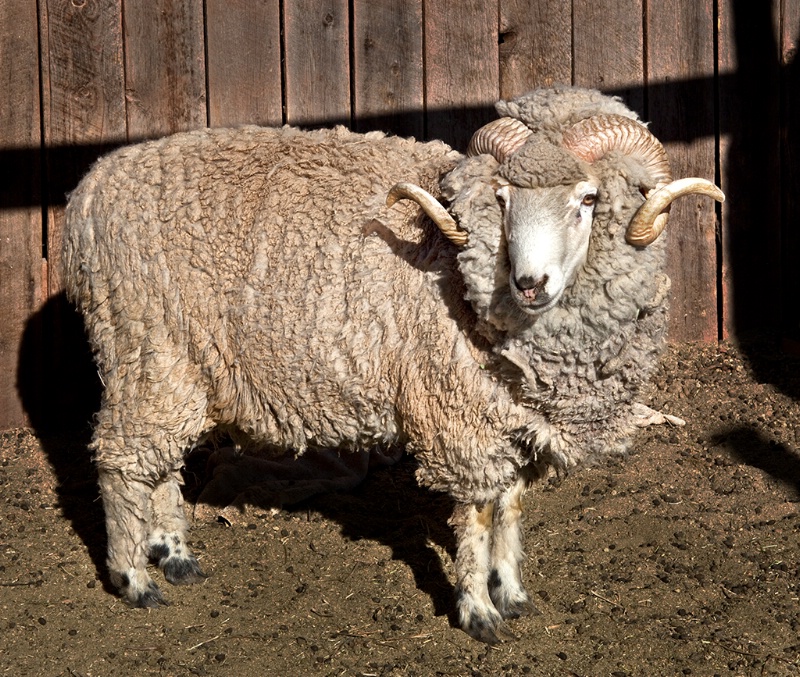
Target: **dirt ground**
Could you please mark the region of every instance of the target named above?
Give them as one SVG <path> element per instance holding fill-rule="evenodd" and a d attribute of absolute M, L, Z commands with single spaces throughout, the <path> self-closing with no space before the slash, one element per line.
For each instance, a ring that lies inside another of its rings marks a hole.
<path fill-rule="evenodd" d="M 582 675 L 800 675 L 800 453 L 800 363 L 765 341 L 741 351 L 727 345 L 672 347 L 656 378 L 652 406 L 687 419 L 686 428 L 656 428 L 642 432 L 631 454 L 535 487 L 526 497 L 527 585 L 541 614 L 512 622 L 519 640 L 489 648 L 452 626 L 453 540 L 446 523 L 450 508 L 447 498 L 416 487 L 411 459 L 373 473 L 353 492 L 321 495 L 288 510 L 255 505 L 229 519 L 216 519 L 217 506 L 205 506 L 203 519 L 195 522 L 190 541 L 210 577 L 199 586 L 171 587 L 154 571 L 172 605 L 155 610 L 131 610 L 110 592 L 104 573 L 104 531 L 94 475 L 82 438 L 37 437 L 23 429 L 0 435 L 0 664 L 1 674 L 85 677 L 103 675 L 355 675 Z"/>

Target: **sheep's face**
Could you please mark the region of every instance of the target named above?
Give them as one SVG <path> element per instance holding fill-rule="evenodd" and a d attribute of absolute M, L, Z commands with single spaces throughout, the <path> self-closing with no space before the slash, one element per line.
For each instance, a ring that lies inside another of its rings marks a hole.
<path fill-rule="evenodd" d="M 505 184 L 496 189 L 496 194 L 503 209 L 504 229 L 507 241 L 510 270 L 509 280 L 512 297 L 524 312 L 534 315 L 544 312 L 556 305 L 564 291 L 572 282 L 586 259 L 598 186 L 597 180 L 591 179 L 572 184 L 549 187 L 526 188 Z"/>

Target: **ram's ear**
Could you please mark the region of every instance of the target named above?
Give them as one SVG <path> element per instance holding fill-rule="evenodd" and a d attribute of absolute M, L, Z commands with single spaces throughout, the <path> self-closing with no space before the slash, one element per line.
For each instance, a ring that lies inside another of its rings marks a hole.
<path fill-rule="evenodd" d="M 495 192 L 496 196 L 504 209 L 508 209 L 508 207 L 511 195 L 511 191 L 508 184 L 504 184 L 496 188 Z"/>

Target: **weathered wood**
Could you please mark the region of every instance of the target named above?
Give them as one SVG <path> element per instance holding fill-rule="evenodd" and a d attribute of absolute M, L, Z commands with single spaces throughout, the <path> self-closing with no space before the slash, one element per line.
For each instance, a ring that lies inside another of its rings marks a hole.
<path fill-rule="evenodd" d="M 424 81 L 423 56 L 422 0 L 356 0 L 353 4 L 353 127 L 359 131 L 378 129 L 404 136 L 422 137 L 424 133 Z"/>
<path fill-rule="evenodd" d="M 349 15 L 348 0 L 284 0 L 285 81 L 285 110 L 287 123 L 298 125 L 330 125 L 336 123 L 349 123 L 351 114 L 349 43 Z"/>
<path fill-rule="evenodd" d="M 280 125 L 282 120 L 281 57 L 280 22 L 280 0 L 206 0 L 206 22 L 209 125 L 214 126 L 231 126 L 242 124 Z"/>
<path fill-rule="evenodd" d="M 128 133 L 131 140 L 164 135 L 178 131 L 205 126 L 207 122 L 203 0 L 185 0 L 179 3 L 168 0 L 136 0 L 124 2 L 125 71 L 128 106 Z"/>
<path fill-rule="evenodd" d="M 673 280 L 673 341 L 743 336 L 752 329 L 781 327 L 790 338 L 800 338 L 800 69 L 796 48 L 800 35 L 800 0 L 663 0 L 657 5 L 639 0 L 235 0 L 108 0 L 93 2 L 0 0 L 0 88 L 5 98 L 0 110 L 0 317 L 0 429 L 31 420 L 31 392 L 51 392 L 54 372 L 75 391 L 73 374 L 62 371 L 76 353 L 70 343 L 81 331 L 64 307 L 59 260 L 64 199 L 98 155 L 123 142 L 198 126 L 247 123 L 325 125 L 343 121 L 361 130 L 378 128 L 400 134 L 442 139 L 463 150 L 476 127 L 495 116 L 493 104 L 539 86 L 571 82 L 622 95 L 626 103 L 652 121 L 651 129 L 666 142 L 676 176 L 695 175 L 719 180 L 728 197 L 719 234 L 715 228 L 715 208 L 707 198 L 684 198 L 673 206 L 670 233 L 670 274 Z M 39 411 L 62 409 L 63 392 Z"/>
<path fill-rule="evenodd" d="M 641 114 L 644 110 L 644 94 L 642 86 L 644 71 L 643 0 L 573 0 L 573 70 L 574 84 L 612 92 L 622 96 L 628 106 Z M 661 14 L 664 10 L 660 5 L 656 14 Z"/>
<path fill-rule="evenodd" d="M 752 330 L 780 324 L 780 300 L 775 290 L 780 288 L 780 195 L 779 78 L 777 21 L 781 0 L 753 3 L 742 0 L 723 0 L 720 5 L 719 48 L 719 124 L 724 133 L 721 139 L 721 184 L 728 197 L 722 209 L 722 276 L 721 281 L 724 337 L 743 335 Z"/>
<path fill-rule="evenodd" d="M 24 0 L 0 0 L 0 27 L 13 26 L 13 30 L 0 29 L 0 89 L 6 98 L 0 109 L 0 147 L 22 149 L 18 156 L 20 164 L 0 163 L 0 317 L 0 430 L 25 425 L 27 421 L 17 387 L 18 373 L 23 337 L 29 317 L 43 302 L 42 267 L 42 228 L 41 211 L 36 205 L 39 198 L 41 169 L 39 152 L 40 136 L 39 80 L 38 67 L 36 5 Z M 31 371 L 38 371 L 39 354 L 27 356 L 36 362 Z M 20 387 L 35 388 L 36 384 L 20 383 Z"/>
<path fill-rule="evenodd" d="M 126 122 L 122 52 L 122 24 L 121 1 L 101 3 L 66 3 L 54 0 L 41 3 L 41 36 L 43 95 L 43 120 L 47 185 L 48 227 L 47 250 L 48 254 L 49 292 L 52 296 L 61 290 L 59 259 L 65 195 L 73 189 L 91 164 L 108 144 L 125 142 L 126 136 Z"/>
<path fill-rule="evenodd" d="M 715 110 L 713 20 L 713 0 L 699 0 L 689 3 L 678 0 L 662 0 L 657 11 L 647 13 L 647 79 L 656 85 L 649 93 L 649 116 L 652 131 L 661 139 L 680 139 L 665 143 L 675 177 L 698 176 L 713 180 L 715 176 L 715 141 L 713 137 L 697 138 L 703 129 L 713 129 Z M 714 341 L 718 335 L 716 274 L 717 261 L 715 205 L 709 198 L 690 196 L 673 203 L 669 229 L 669 272 L 672 282 L 671 338 L 675 341 L 694 340 Z M 679 81 L 694 81 L 694 87 L 672 87 Z"/>
<path fill-rule="evenodd" d="M 30 321 L 42 334 L 43 369 L 38 395 L 28 409 L 33 424 L 39 429 L 48 426 L 79 426 L 89 421 L 96 393 L 91 387 L 95 373 L 88 359 L 88 350 L 79 318 L 66 303 L 62 290 L 60 259 L 65 198 L 99 155 L 126 140 L 126 117 L 122 38 L 122 4 L 120 0 L 99 3 L 47 1 L 39 3 L 42 76 L 45 175 L 47 216 L 47 266 L 49 301 Z"/>
<path fill-rule="evenodd" d="M 500 0 L 499 55 L 500 79 L 500 97 L 506 99 L 522 94 L 533 88 L 555 84 L 572 84 L 572 0 L 551 0 L 544 2 L 531 2 L 527 0 Z"/>
<path fill-rule="evenodd" d="M 425 0 L 426 119 L 428 137 L 443 139 L 461 151 L 465 149 L 474 131 L 487 121 L 497 116 L 492 106 L 499 97 L 499 58 L 497 45 L 498 15 L 497 0 L 464 0 L 456 5 L 448 0 Z"/>
<path fill-rule="evenodd" d="M 800 60 L 797 53 L 800 48 L 800 0 L 785 0 L 781 5 L 781 40 L 780 44 L 781 96 L 783 107 L 781 114 L 781 145 L 782 149 L 781 166 L 782 216 L 781 248 L 782 260 L 782 304 L 783 332 L 796 346 L 800 344 L 800 187 Z"/>

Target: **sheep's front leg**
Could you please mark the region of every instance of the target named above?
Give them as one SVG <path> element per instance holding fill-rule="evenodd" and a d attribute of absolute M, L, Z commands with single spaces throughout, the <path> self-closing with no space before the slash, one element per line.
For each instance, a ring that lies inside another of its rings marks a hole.
<path fill-rule="evenodd" d="M 183 500 L 177 472 L 173 476 L 159 483 L 151 494 L 152 527 L 148 537 L 148 556 L 157 562 L 165 577 L 171 584 L 189 584 L 203 580 L 206 576 L 186 543 L 186 535 L 188 528 L 183 507 Z"/>
<path fill-rule="evenodd" d="M 504 619 L 516 618 L 520 616 L 537 612 L 523 586 L 520 567 L 524 557 L 521 526 L 522 507 L 521 499 L 528 483 L 526 479 L 521 477 L 512 488 L 502 494 L 496 502 L 493 522 L 490 575 L 488 583 L 489 595 L 496 608 Z"/>
<path fill-rule="evenodd" d="M 498 643 L 504 639 L 513 639 L 514 636 L 507 627 L 501 615 L 495 607 L 489 595 L 491 536 L 494 504 L 488 503 L 482 506 L 471 504 L 457 504 L 449 524 L 454 527 L 457 541 L 457 549 L 455 565 L 457 579 L 456 590 L 456 604 L 460 625 L 468 634 L 477 639 L 489 643 Z"/>
<path fill-rule="evenodd" d="M 146 571 L 148 559 L 148 533 L 150 529 L 151 508 L 150 499 L 151 489 L 146 483 L 126 478 L 121 472 L 98 467 L 99 484 L 104 507 L 107 535 L 107 563 L 111 581 L 127 602 L 136 607 L 154 607 L 166 603 L 159 589 Z"/>

